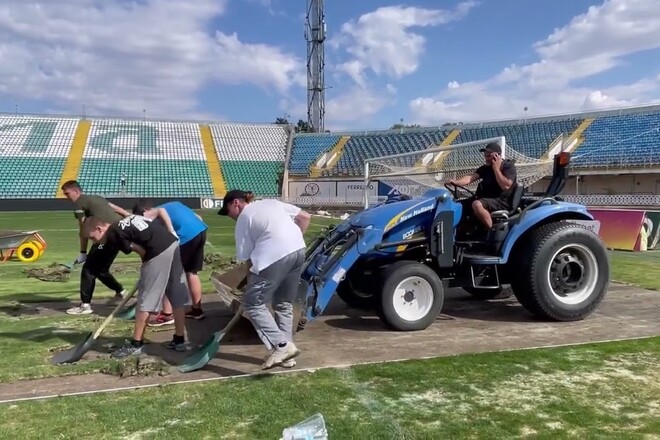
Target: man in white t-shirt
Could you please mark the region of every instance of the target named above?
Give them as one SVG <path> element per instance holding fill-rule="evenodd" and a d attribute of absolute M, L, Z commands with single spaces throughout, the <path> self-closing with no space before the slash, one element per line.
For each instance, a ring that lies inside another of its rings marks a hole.
<path fill-rule="evenodd" d="M 254 326 L 261 340 L 270 351 L 270 355 L 261 366 L 266 369 L 278 366 L 291 367 L 295 365 L 294 358 L 301 353 L 292 341 L 293 327 L 293 302 L 296 297 L 300 278 L 303 268 L 306 246 L 303 235 L 309 225 L 310 215 L 297 207 L 277 200 L 261 200 L 253 202 L 254 193 L 233 189 L 224 196 L 223 205 L 218 214 L 228 216 L 236 221 L 235 233 L 237 260 L 248 261 L 250 272 L 242 301 L 243 310 Z M 275 315 L 272 316 L 265 303 L 270 299 Z"/>

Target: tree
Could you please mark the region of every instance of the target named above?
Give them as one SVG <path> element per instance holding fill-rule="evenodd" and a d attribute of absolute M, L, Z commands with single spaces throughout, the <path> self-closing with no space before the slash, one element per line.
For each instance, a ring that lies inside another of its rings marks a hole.
<path fill-rule="evenodd" d="M 310 128 L 308 123 L 307 122 L 300 119 L 295 127 L 295 132 L 298 133 L 305 133 L 310 132 Z"/>

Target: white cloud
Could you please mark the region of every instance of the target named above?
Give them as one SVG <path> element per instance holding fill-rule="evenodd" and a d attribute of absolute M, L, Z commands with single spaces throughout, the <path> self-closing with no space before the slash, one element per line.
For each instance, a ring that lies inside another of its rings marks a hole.
<path fill-rule="evenodd" d="M 383 74 L 396 79 L 417 71 L 420 58 L 425 48 L 425 37 L 411 30 L 417 28 L 442 25 L 463 18 L 478 2 L 471 0 L 461 3 L 453 10 L 430 9 L 402 6 L 390 6 L 382 7 L 343 24 L 339 33 L 336 37 L 329 40 L 328 44 L 335 49 L 344 49 L 349 57 L 348 61 L 338 64 L 336 68 L 350 76 L 359 86 L 366 87 L 364 72 L 368 69 L 379 75 Z"/>
<path fill-rule="evenodd" d="M 378 91 L 355 86 L 339 96 L 329 99 L 326 104 L 326 129 L 336 130 L 354 126 L 364 124 L 366 119 L 377 113 L 387 105 L 392 103 L 392 99 L 386 91 Z"/>
<path fill-rule="evenodd" d="M 632 83 L 597 88 L 573 85 L 574 80 L 586 81 L 589 77 L 606 72 L 623 63 L 621 58 L 638 52 L 660 48 L 660 2 L 649 0 L 607 0 L 602 5 L 590 7 L 587 12 L 575 17 L 565 26 L 556 30 L 545 39 L 533 45 L 539 57 L 538 62 L 522 66 L 512 65 L 505 68 L 497 75 L 484 81 L 463 83 L 453 82 L 444 90 L 434 97 L 420 97 L 412 100 L 409 105 L 415 119 L 421 123 L 432 123 L 481 119 L 497 119 L 522 116 L 524 106 L 529 107 L 528 116 L 534 115 L 589 110 L 659 101 L 660 95 L 660 80 L 654 77 L 643 78 Z"/>
<path fill-rule="evenodd" d="M 204 114 L 197 111 L 196 95 L 210 80 L 228 84 L 250 84 L 283 93 L 293 86 L 300 85 L 304 72 L 304 62 L 272 46 L 240 42 L 236 34 L 226 34 L 216 30 L 215 36 L 205 31 L 211 20 L 225 12 L 227 0 L 198 0 L 191 2 L 156 0 L 137 2 L 116 1 L 110 2 L 75 0 L 4 0 L 0 6 L 0 94 L 16 99 L 40 99 L 51 103 L 53 107 L 77 111 L 86 103 L 88 113 L 141 115 L 144 108 L 151 117 L 187 117 Z"/>

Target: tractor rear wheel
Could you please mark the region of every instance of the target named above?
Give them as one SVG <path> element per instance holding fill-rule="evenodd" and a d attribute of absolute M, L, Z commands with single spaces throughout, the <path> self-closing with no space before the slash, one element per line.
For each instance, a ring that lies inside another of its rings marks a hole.
<path fill-rule="evenodd" d="M 559 321 L 575 321 L 583 319 L 592 313 L 603 299 L 608 289 L 610 274 L 609 260 L 606 248 L 597 235 L 581 225 L 567 222 L 545 224 L 531 233 L 524 247 L 518 254 L 516 260 L 519 276 L 512 279 L 512 288 L 519 302 L 531 313 L 543 319 Z"/>
<path fill-rule="evenodd" d="M 436 272 L 426 265 L 412 261 L 401 261 L 388 266 L 381 293 L 377 301 L 377 310 L 382 321 L 391 329 L 402 331 L 411 331 L 422 330 L 430 326 L 436 319 L 442 308 L 444 300 L 443 284 Z"/>

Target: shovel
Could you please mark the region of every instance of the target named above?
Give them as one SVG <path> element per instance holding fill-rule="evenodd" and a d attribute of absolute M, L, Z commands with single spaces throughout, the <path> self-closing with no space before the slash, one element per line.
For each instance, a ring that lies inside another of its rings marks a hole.
<path fill-rule="evenodd" d="M 115 308 L 94 333 L 90 332 L 81 343 L 70 349 L 58 353 L 54 355 L 51 362 L 55 364 L 71 363 L 79 361 L 83 356 L 93 345 L 101 333 L 110 322 L 118 311 L 120 310 L 137 291 L 137 284 Z"/>
<path fill-rule="evenodd" d="M 195 371 L 204 367 L 215 355 L 219 349 L 220 342 L 225 335 L 238 321 L 241 317 L 243 311 L 242 307 L 238 307 L 238 309 L 228 324 L 221 330 L 213 333 L 209 339 L 202 345 L 198 351 L 188 356 L 178 368 L 180 372 L 185 373 Z"/>
<path fill-rule="evenodd" d="M 134 304 L 119 312 L 118 311 L 117 317 L 118 319 L 127 320 L 134 320 L 136 315 L 136 313 L 137 303 L 134 303 Z"/>

